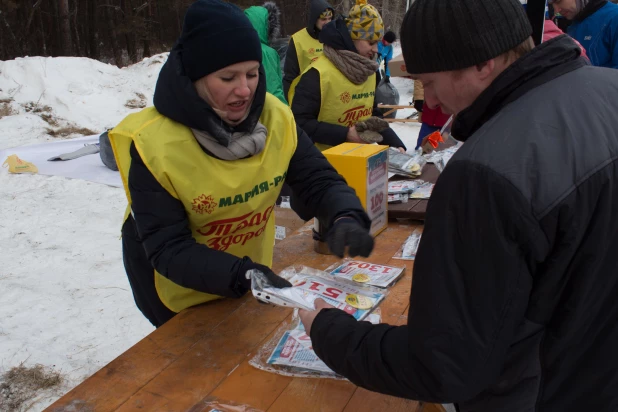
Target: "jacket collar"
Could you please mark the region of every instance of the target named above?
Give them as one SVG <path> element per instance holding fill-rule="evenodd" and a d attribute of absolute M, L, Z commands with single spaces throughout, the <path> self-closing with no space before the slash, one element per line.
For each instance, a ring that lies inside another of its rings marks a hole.
<path fill-rule="evenodd" d="M 576 22 L 580 22 L 584 20 L 606 5 L 608 1 L 606 0 L 592 0 L 575 16 L 574 21 Z"/>
<path fill-rule="evenodd" d="M 511 65 L 495 79 L 492 83 L 469 107 L 458 113 L 452 128 L 452 134 L 457 140 L 465 141 L 485 123 L 510 103 L 516 100 L 529 91 L 562 75 L 589 64 L 584 58 L 580 57 L 581 51 L 572 39 L 566 35 L 562 35 L 538 46 Z"/>
<path fill-rule="evenodd" d="M 221 120 L 214 110 L 199 96 L 192 82 L 185 74 L 180 56 L 183 50 L 177 45 L 172 49 L 166 62 L 160 71 L 155 90 L 153 101 L 158 112 L 171 119 L 193 129 L 204 131 L 215 138 L 224 146 L 228 146 L 231 136 L 235 132 L 252 132 L 259 121 L 264 105 L 266 92 L 266 76 L 262 65 L 259 70 L 259 82 L 248 117 L 241 123 L 234 128 Z"/>

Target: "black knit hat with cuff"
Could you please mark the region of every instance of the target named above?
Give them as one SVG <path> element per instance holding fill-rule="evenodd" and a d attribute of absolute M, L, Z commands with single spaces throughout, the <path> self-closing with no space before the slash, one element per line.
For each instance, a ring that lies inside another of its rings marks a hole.
<path fill-rule="evenodd" d="M 533 32 L 523 6 L 519 0 L 415 0 L 406 14 L 401 28 L 400 39 L 407 72 L 411 74 L 418 74 L 458 70 L 477 65 L 494 58 L 514 48 L 525 41 Z"/>
<path fill-rule="evenodd" d="M 178 42 L 181 47 L 181 58 L 186 75 L 193 81 L 233 64 L 248 61 L 255 61 L 262 62 L 262 55 L 260 39 L 248 18 L 244 14 L 241 9 L 234 5 L 220 0 L 198 0 L 189 7 L 185 16 L 181 36 Z"/>

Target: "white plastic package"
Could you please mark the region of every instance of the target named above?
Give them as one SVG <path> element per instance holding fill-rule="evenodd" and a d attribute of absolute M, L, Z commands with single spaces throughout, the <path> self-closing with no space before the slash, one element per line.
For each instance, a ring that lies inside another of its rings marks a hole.
<path fill-rule="evenodd" d="M 404 273 L 406 267 L 397 267 L 374 264 L 367 262 L 352 260 L 345 260 L 344 262 L 335 264 L 325 270 L 335 278 L 350 282 L 358 283 L 382 288 L 386 288 L 394 284 Z"/>
<path fill-rule="evenodd" d="M 410 235 L 403 244 L 399 250 L 393 257 L 393 258 L 405 260 L 414 260 L 419 246 L 422 234 L 421 230 L 417 228 Z"/>
<path fill-rule="evenodd" d="M 287 268 L 278 275 L 292 283 L 293 287 L 279 288 L 272 287 L 264 274 L 256 270 L 249 271 L 252 283 L 252 294 L 260 301 L 286 307 L 313 310 L 315 300 L 321 298 L 331 305 L 348 313 L 358 320 L 364 319 L 386 296 L 386 292 L 336 281 L 330 274 L 314 269 L 303 266 Z"/>
<path fill-rule="evenodd" d="M 311 340 L 300 321 L 300 319 L 296 310 L 291 320 L 284 323 L 275 334 L 258 352 L 248 363 L 259 369 L 287 376 L 341 379 L 345 379 L 331 370 L 324 362 L 319 359 L 313 350 Z M 366 320 L 377 325 L 381 319 L 379 313 L 373 313 L 367 316 Z"/>

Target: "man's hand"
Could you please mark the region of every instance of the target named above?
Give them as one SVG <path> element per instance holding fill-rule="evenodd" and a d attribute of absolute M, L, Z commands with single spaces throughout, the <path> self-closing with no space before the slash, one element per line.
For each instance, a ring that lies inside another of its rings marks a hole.
<path fill-rule="evenodd" d="M 330 305 L 321 299 L 317 299 L 314 303 L 315 310 L 311 311 L 303 310 L 302 309 L 299 311 L 299 315 L 304 326 L 307 335 L 310 336 L 311 328 L 315 318 L 322 309 L 334 309 L 334 307 Z"/>
<path fill-rule="evenodd" d="M 371 254 L 374 244 L 374 240 L 369 231 L 360 225 L 354 218 L 348 217 L 337 219 L 327 234 L 327 241 L 330 251 L 338 257 L 343 258 L 347 246 L 348 248 L 348 254 L 352 257 L 358 256 L 367 257 Z"/>
<path fill-rule="evenodd" d="M 402 147 L 398 147 L 400 148 L 397 148 L 400 152 L 405 154 L 406 152 L 406 150 Z"/>

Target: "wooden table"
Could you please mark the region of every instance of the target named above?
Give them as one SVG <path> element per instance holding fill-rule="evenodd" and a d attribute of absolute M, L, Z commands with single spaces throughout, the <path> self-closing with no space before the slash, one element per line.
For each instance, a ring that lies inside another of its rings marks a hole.
<path fill-rule="evenodd" d="M 258 370 L 248 364 L 248 360 L 271 338 L 278 327 L 291 316 L 292 310 L 259 303 L 249 294 L 239 300 L 226 299 L 185 310 L 97 372 L 52 405 L 50 411 L 209 411 L 208 401 L 217 400 L 224 404 L 234 403 L 248 405 L 262 411 L 318 411 L 322 412 L 405 411 L 443 411 L 442 407 L 378 394 L 359 388 L 348 381 L 308 378 L 292 378 Z M 412 277 L 412 262 L 397 260 L 392 257 L 416 225 L 391 222 L 386 230 L 376 238 L 376 247 L 369 261 L 377 264 L 406 265 L 406 272 L 381 305 L 382 322 L 401 325 L 406 323 Z M 312 250 L 311 226 L 307 225 L 275 246 L 273 269 L 277 272 L 290 265 L 301 264 L 320 269 L 324 269 L 340 259 L 333 256 L 319 255 Z"/>
<path fill-rule="evenodd" d="M 424 221 L 425 219 L 426 211 L 428 203 L 428 199 L 409 199 L 408 203 L 388 204 L 388 215 L 389 219 L 397 219 L 395 218 L 410 219 Z M 428 163 L 423 170 L 423 172 L 419 178 L 427 182 L 435 183 L 439 177 L 440 173 L 434 164 Z M 401 179 L 399 176 L 394 176 L 392 180 Z"/>

